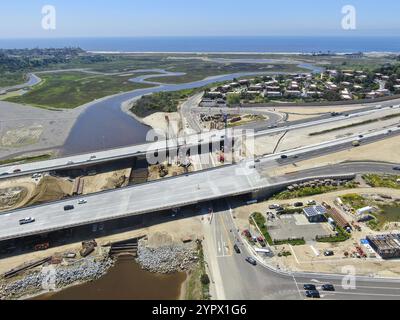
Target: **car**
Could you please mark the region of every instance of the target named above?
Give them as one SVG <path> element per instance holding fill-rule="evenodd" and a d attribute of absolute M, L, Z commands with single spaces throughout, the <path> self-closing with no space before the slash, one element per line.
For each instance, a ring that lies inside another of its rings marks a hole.
<path fill-rule="evenodd" d="M 237 244 L 235 244 L 234 247 L 235 252 L 238 254 L 242 253 L 241 252 L 241 251 Z"/>
<path fill-rule="evenodd" d="M 271 204 L 270 206 L 269 204 L 269 209 L 274 210 L 272 209 L 277 209 L 281 207 L 279 204 Z"/>
<path fill-rule="evenodd" d="M 287 159 L 289 157 L 286 155 L 281 155 L 281 159 Z"/>
<path fill-rule="evenodd" d="M 74 209 L 74 206 L 72 205 L 67 205 L 65 206 L 64 207 L 64 211 L 69 211 Z"/>
<path fill-rule="evenodd" d="M 9 174 L 6 172 L 4 172 L 0 174 L 0 176 L 5 176 Z"/>
<path fill-rule="evenodd" d="M 323 284 L 325 285 L 321 285 L 323 286 L 321 287 L 323 291 L 335 291 L 335 289 L 333 285 L 331 284 Z"/>
<path fill-rule="evenodd" d="M 96 159 L 97 157 L 94 155 L 93 154 L 90 158 L 92 159 Z"/>
<path fill-rule="evenodd" d="M 247 257 L 245 260 L 249 263 L 253 265 L 254 266 L 258 265 L 257 264 L 256 260 L 255 259 L 251 257 Z"/>
<path fill-rule="evenodd" d="M 74 162 L 72 161 L 68 161 L 67 164 L 68 165 L 74 164 Z"/>
<path fill-rule="evenodd" d="M 254 162 L 256 163 L 260 163 L 260 159 L 255 159 Z"/>
<path fill-rule="evenodd" d="M 82 199 L 78 201 L 78 204 L 86 204 L 87 202 L 87 200 L 83 199 Z"/>
<path fill-rule="evenodd" d="M 17 169 L 13 170 L 13 173 L 20 173 L 21 171 L 21 169 Z"/>
<path fill-rule="evenodd" d="M 316 205 L 316 201 L 314 200 L 310 200 L 306 203 L 309 205 Z"/>
<path fill-rule="evenodd" d="M 303 286 L 304 290 L 306 290 L 311 291 L 316 290 L 316 286 L 312 284 L 304 284 Z"/>
<path fill-rule="evenodd" d="M 363 135 L 359 135 L 359 138 L 363 138 L 364 136 Z"/>
<path fill-rule="evenodd" d="M 304 206 L 303 202 L 296 202 L 295 204 L 294 202 L 294 207 L 303 207 Z"/>
<path fill-rule="evenodd" d="M 334 252 L 331 250 L 325 250 L 324 252 L 324 256 L 328 256 L 326 257 L 330 256 L 334 256 Z"/>
<path fill-rule="evenodd" d="M 400 171 L 400 166 L 395 166 L 397 167 L 393 167 L 393 170 Z"/>
<path fill-rule="evenodd" d="M 22 225 L 29 224 L 35 222 L 35 219 L 31 217 L 29 217 L 19 220 L 19 224 Z"/>
<path fill-rule="evenodd" d="M 310 290 L 306 291 L 306 297 L 311 298 L 320 298 L 320 295 L 318 291 L 316 290 Z"/>

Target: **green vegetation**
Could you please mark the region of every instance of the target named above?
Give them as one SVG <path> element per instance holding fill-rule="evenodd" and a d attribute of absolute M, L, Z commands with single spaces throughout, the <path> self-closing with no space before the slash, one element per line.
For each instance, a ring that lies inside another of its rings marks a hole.
<path fill-rule="evenodd" d="M 63 109 L 74 108 L 99 98 L 126 91 L 147 87 L 149 85 L 141 84 L 135 84 L 127 80 L 133 76 L 126 76 L 122 77 L 118 76 L 89 75 L 81 72 L 65 72 L 61 73 L 47 74 L 40 76 L 44 81 L 40 84 L 36 86 L 27 93 L 21 96 L 16 96 L 5 99 L 8 101 L 46 108 L 58 108 Z"/>
<path fill-rule="evenodd" d="M 349 233 L 348 233 L 342 228 L 338 226 L 336 228 L 337 235 L 334 236 L 322 237 L 316 239 L 318 243 L 319 242 L 328 243 L 332 243 L 343 242 L 347 240 L 351 237 Z"/>
<path fill-rule="evenodd" d="M 287 190 L 281 192 L 273 196 L 272 199 L 281 200 L 285 200 L 297 198 L 301 198 L 314 195 L 326 193 L 339 190 L 355 188 L 357 186 L 355 182 L 351 181 L 342 186 L 327 186 L 303 187 L 299 189 L 291 191 Z"/>
<path fill-rule="evenodd" d="M 274 245 L 281 245 L 288 244 L 294 246 L 301 245 L 305 245 L 306 243 L 304 239 L 305 238 L 300 238 L 302 239 L 294 239 L 280 240 L 276 240 L 274 241 Z"/>
<path fill-rule="evenodd" d="M 373 187 L 382 187 L 387 188 L 400 189 L 400 184 L 396 181 L 400 179 L 400 175 L 383 175 L 371 174 L 367 174 L 363 176 L 363 178 L 366 182 L 368 184 Z"/>
<path fill-rule="evenodd" d="M 199 260 L 197 265 L 195 269 L 190 271 L 189 276 L 186 282 L 186 300 L 210 300 L 210 295 L 209 290 L 210 280 L 208 275 L 206 271 L 203 248 L 201 241 L 197 241 L 197 247 Z"/>
<path fill-rule="evenodd" d="M 287 257 L 292 255 L 293 254 L 289 251 L 282 251 L 284 252 L 279 252 L 278 255 L 278 257 Z"/>
<path fill-rule="evenodd" d="M 241 100 L 240 94 L 235 94 L 231 93 L 227 95 L 227 103 L 230 107 L 232 105 L 236 105 L 240 104 Z"/>
<path fill-rule="evenodd" d="M 265 217 L 259 212 L 254 212 L 250 217 L 250 222 L 253 223 L 252 219 L 253 220 L 254 220 L 256 224 L 262 233 L 266 240 L 269 245 L 272 245 L 273 243 L 272 239 L 270 235 L 267 230 Z"/>
<path fill-rule="evenodd" d="M 24 83 L 26 81 L 25 78 L 24 73 L 20 72 L 3 72 L 5 73 L 0 73 L 0 88 L 3 87 L 7 87 L 16 85 Z"/>
<path fill-rule="evenodd" d="M 28 163 L 38 161 L 42 161 L 50 159 L 52 156 L 52 154 L 43 154 L 41 155 L 25 157 L 13 158 L 12 159 L 0 160 L 0 165 L 5 165 L 15 163 Z"/>
<path fill-rule="evenodd" d="M 384 117 L 380 118 L 367 120 L 360 122 L 347 125 L 334 128 L 328 129 L 322 131 L 314 132 L 310 133 L 309 136 L 314 136 L 323 134 L 340 130 L 354 127 L 359 126 L 365 125 L 373 123 L 380 121 L 388 120 L 393 118 L 400 117 L 400 114 L 391 114 L 393 115 L 388 115 Z"/>
<path fill-rule="evenodd" d="M 369 204 L 365 198 L 360 195 L 356 194 L 348 194 L 343 196 L 342 195 L 341 199 L 344 204 L 348 205 L 356 210 L 366 207 Z"/>
<path fill-rule="evenodd" d="M 368 221 L 368 225 L 371 229 L 379 231 L 384 227 L 386 223 L 393 222 L 400 222 L 400 204 L 397 200 L 390 203 L 384 203 L 375 201 L 372 199 L 367 199 L 357 194 L 349 194 L 341 197 L 342 201 L 347 205 L 356 210 L 363 208 L 367 206 L 371 206 L 379 209 L 370 215 L 376 219 Z"/>
<path fill-rule="evenodd" d="M 140 117 L 145 117 L 153 113 L 160 112 L 176 112 L 179 104 L 185 99 L 196 92 L 198 90 L 192 89 L 183 90 L 170 92 L 160 92 L 149 95 L 142 96 L 139 100 L 136 101 L 130 111 Z"/>

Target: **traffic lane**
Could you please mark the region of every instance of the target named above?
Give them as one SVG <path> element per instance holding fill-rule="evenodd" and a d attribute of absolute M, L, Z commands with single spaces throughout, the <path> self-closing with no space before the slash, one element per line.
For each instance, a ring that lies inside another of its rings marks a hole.
<path fill-rule="evenodd" d="M 291 180 L 295 180 L 307 178 L 315 176 L 325 175 L 326 176 L 332 175 L 359 174 L 372 173 L 395 174 L 399 172 L 393 169 L 394 165 L 389 164 L 375 163 L 374 162 L 368 163 L 361 163 L 353 162 L 355 163 L 348 162 L 350 163 L 345 163 L 317 168 L 296 172 L 290 173 L 284 176 L 276 177 L 270 179 L 271 181 L 276 182 L 282 182 Z"/>
<path fill-rule="evenodd" d="M 400 300 L 400 282 L 395 280 L 383 279 L 369 279 L 357 277 L 353 279 L 348 278 L 348 276 L 343 275 L 343 277 L 339 276 L 319 275 L 316 274 L 309 277 L 294 275 L 296 282 L 305 298 L 305 289 L 302 287 L 306 284 L 311 284 L 315 285 L 321 296 L 321 298 L 328 299 L 346 300 L 363 299 L 389 299 Z M 335 291 L 331 292 L 322 290 L 322 284 L 331 284 L 335 287 Z"/>
<path fill-rule="evenodd" d="M 220 227 L 225 230 L 225 234 L 231 246 L 235 244 L 238 246 L 241 252 L 237 253 L 233 250 L 233 254 L 225 257 L 218 259 L 224 280 L 227 285 L 226 296 L 230 299 L 253 299 L 257 300 L 292 299 L 299 299 L 300 297 L 298 289 L 292 277 L 279 274 L 267 269 L 260 265 L 254 266 L 246 261 L 246 257 L 252 256 L 245 245 L 241 242 L 241 238 L 237 230 L 232 216 L 232 212 L 229 207 L 225 207 L 225 210 L 220 213 L 222 220 Z"/>
<path fill-rule="evenodd" d="M 283 166 L 305 160 L 328 154 L 334 153 L 345 150 L 357 148 L 347 141 L 342 144 L 332 146 L 324 147 L 310 151 L 302 153 L 298 153 L 295 159 L 292 155 L 286 159 L 280 159 L 276 160 L 279 166 Z M 390 133 L 386 133 L 376 136 L 365 138 L 361 140 L 361 145 L 366 145 L 386 139 L 400 135 L 400 130 L 398 131 L 394 131 Z M 358 138 L 353 138 L 356 140 Z"/>

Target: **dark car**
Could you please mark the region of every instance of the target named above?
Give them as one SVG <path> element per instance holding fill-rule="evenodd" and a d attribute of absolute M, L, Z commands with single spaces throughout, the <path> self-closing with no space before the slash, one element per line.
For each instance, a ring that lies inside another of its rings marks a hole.
<path fill-rule="evenodd" d="M 395 166 L 397 167 L 393 167 L 393 170 L 400 171 L 400 166 Z"/>
<path fill-rule="evenodd" d="M 325 250 L 324 252 L 324 256 L 328 256 L 326 257 L 330 256 L 334 256 L 334 252 L 331 250 Z"/>
<path fill-rule="evenodd" d="M 304 284 L 304 287 L 303 285 L 304 290 L 306 290 L 311 291 L 316 290 L 316 286 L 312 284 Z"/>
<path fill-rule="evenodd" d="M 6 172 L 2 173 L 1 172 L 0 176 L 5 176 L 9 174 Z"/>
<path fill-rule="evenodd" d="M 20 173 L 21 171 L 21 169 L 16 169 L 12 172 L 15 173 Z"/>
<path fill-rule="evenodd" d="M 247 257 L 245 260 L 249 263 L 253 265 L 254 266 L 258 265 L 257 264 L 256 260 L 255 259 L 251 257 Z"/>
<path fill-rule="evenodd" d="M 326 284 L 322 285 L 322 290 L 325 291 L 335 291 L 335 289 L 333 285 L 331 284 Z"/>
<path fill-rule="evenodd" d="M 281 155 L 281 159 L 287 159 L 289 157 L 286 155 Z"/>
<path fill-rule="evenodd" d="M 237 244 L 235 244 L 234 247 L 235 252 L 238 254 L 242 253 L 241 252 L 241 251 Z"/>
<path fill-rule="evenodd" d="M 296 202 L 295 204 L 294 202 L 294 207 L 302 207 L 305 205 L 301 202 Z"/>
<path fill-rule="evenodd" d="M 306 291 L 306 297 L 311 298 L 320 298 L 320 295 L 318 291 L 316 290 L 308 290 L 310 291 Z"/>
<path fill-rule="evenodd" d="M 64 211 L 69 211 L 74 209 L 74 206 L 72 205 L 67 205 L 65 206 L 64 207 Z"/>

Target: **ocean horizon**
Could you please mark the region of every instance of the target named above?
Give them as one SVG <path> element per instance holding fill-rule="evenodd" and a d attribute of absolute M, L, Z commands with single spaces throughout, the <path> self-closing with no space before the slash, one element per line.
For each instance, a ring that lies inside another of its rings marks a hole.
<path fill-rule="evenodd" d="M 0 49 L 46 48 L 79 47 L 87 51 L 100 52 L 153 52 L 212 53 L 246 53 L 303 53 L 326 52 L 338 53 L 371 52 L 387 52 L 400 53 L 400 36 L 389 36 L 385 37 L 379 36 L 286 36 L 246 37 L 234 37 L 115 37 L 93 38 L 54 38 L 0 39 Z"/>

